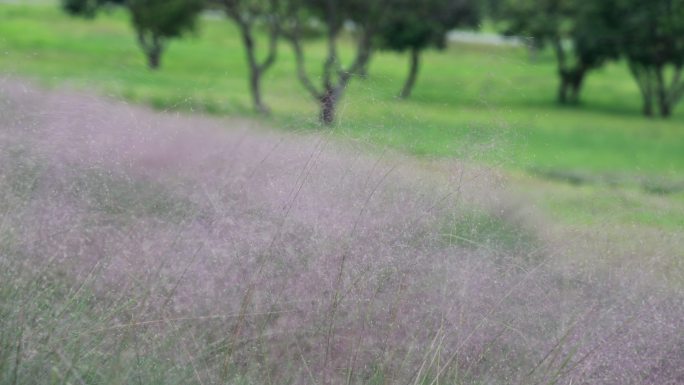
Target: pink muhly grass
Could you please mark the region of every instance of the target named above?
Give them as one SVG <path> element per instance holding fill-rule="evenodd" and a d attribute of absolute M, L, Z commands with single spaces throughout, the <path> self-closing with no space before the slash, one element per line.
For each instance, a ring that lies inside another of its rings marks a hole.
<path fill-rule="evenodd" d="M 0 226 L 0 261 L 5 268 L 1 348 L 22 346 L 19 352 L 0 354 L 2 368 L 14 367 L 24 383 L 41 383 L 51 375 L 78 383 L 152 381 L 207 384 L 231 382 L 341 384 L 362 383 L 567 384 L 674 384 L 684 382 L 684 295 L 647 281 L 631 287 L 632 280 L 613 278 L 608 270 L 589 277 L 553 262 L 557 251 L 539 244 L 512 251 L 484 242 L 453 243 L 448 236 L 462 212 L 477 205 L 493 212 L 496 206 L 492 184 L 462 163 L 453 165 L 457 178 L 430 172 L 394 154 L 372 154 L 367 149 L 332 141 L 329 135 L 291 135 L 250 127 L 250 123 L 160 113 L 71 92 L 46 92 L 8 80 L 0 88 L 8 101 L 0 106 L 0 207 L 4 213 Z M 242 128 L 225 130 L 227 123 Z"/>

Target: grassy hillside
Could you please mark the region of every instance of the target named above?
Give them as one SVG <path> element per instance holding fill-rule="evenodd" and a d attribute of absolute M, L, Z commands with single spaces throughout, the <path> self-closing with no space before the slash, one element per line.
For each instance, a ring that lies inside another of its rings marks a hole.
<path fill-rule="evenodd" d="M 277 65 L 265 79 L 265 95 L 275 114 L 270 118 L 255 117 L 250 110 L 243 53 L 233 26 L 221 18 L 205 18 L 197 35 L 171 44 L 160 72 L 148 72 L 124 13 L 116 10 L 90 21 L 68 18 L 51 2 L 0 3 L 0 385 L 33 384 L 270 384 L 377 385 L 565 384 L 654 385 L 682 383 L 684 349 L 684 107 L 670 121 L 642 119 L 638 91 L 621 63 L 590 75 L 581 108 L 562 108 L 554 104 L 555 83 L 553 58 L 543 52 L 533 62 L 524 49 L 456 44 L 443 53 L 428 52 L 413 100 L 396 100 L 406 69 L 406 57 L 382 52 L 373 59 L 369 79 L 353 81 L 341 107 L 338 126 L 327 130 L 316 125 L 316 106 L 295 80 L 291 52 L 283 45 Z M 325 48 L 314 40 L 307 51 L 312 69 L 319 69 Z M 163 110 L 240 117 L 221 119 L 188 113 L 160 113 L 132 104 L 141 103 Z M 114 102 L 97 94 L 132 103 Z"/>
<path fill-rule="evenodd" d="M 624 222 L 624 215 L 594 207 L 597 202 L 613 200 L 615 186 L 636 193 L 639 207 L 647 206 L 646 213 L 626 216 L 645 225 L 681 226 L 684 220 L 684 110 L 680 107 L 670 121 L 644 119 L 640 114 L 640 96 L 623 63 L 613 64 L 589 76 L 580 108 L 560 107 L 554 103 L 556 81 L 554 63 L 549 51 L 532 60 L 525 49 L 454 44 L 444 53 L 430 52 L 425 55 L 424 65 L 412 100 L 400 101 L 395 98 L 407 69 L 407 57 L 385 52 L 374 56 L 368 79 L 353 81 L 340 107 L 339 123 L 335 130 L 340 137 L 387 146 L 412 154 L 428 157 L 459 157 L 504 167 L 523 178 L 523 189 L 546 188 L 545 179 L 563 191 L 577 185 L 592 186 L 599 196 L 571 202 L 543 199 L 539 202 L 561 218 L 587 223 L 596 218 Z M 163 59 L 163 68 L 157 73 L 148 71 L 123 11 L 104 13 L 94 21 L 75 19 L 64 15 L 56 5 L 28 6 L 0 4 L 0 71 L 36 78 L 46 84 L 66 84 L 165 109 L 252 116 L 246 82 L 246 66 L 237 33 L 230 22 L 219 18 L 205 18 L 197 35 L 172 43 Z M 295 79 L 292 53 L 283 43 L 276 66 L 267 75 L 264 82 L 266 100 L 275 112 L 270 124 L 292 130 L 316 129 L 316 105 Z M 321 42 L 314 40 L 307 51 L 310 70 L 318 70 L 325 50 Z M 349 45 L 343 47 L 346 58 L 350 57 Z"/>
<path fill-rule="evenodd" d="M 633 254 L 632 241 L 683 244 L 681 239 L 626 233 L 610 240 L 568 236 L 560 243 L 539 238 L 501 188 L 486 170 L 466 170 L 461 180 L 427 169 L 406 156 L 371 153 L 363 146 L 339 145 L 325 135 L 295 135 L 248 126 L 221 131 L 221 124 L 241 125 L 233 120 L 161 113 L 66 90 L 46 91 L 20 80 L 0 83 L 0 291 L 0 385 L 87 384 L 379 385 L 396 384 L 502 385 L 591 383 L 613 385 L 680 384 L 684 322 L 681 262 L 651 246 L 649 254 Z"/>
<path fill-rule="evenodd" d="M 653 121 L 639 117 L 640 99 L 635 85 L 622 65 L 613 65 L 589 77 L 582 108 L 562 108 L 554 105 L 555 83 L 553 59 L 546 52 L 532 62 L 524 49 L 452 45 L 445 54 L 429 52 L 412 101 L 397 101 L 395 95 L 401 86 L 407 63 L 406 57 L 387 53 L 377 55 L 371 65 L 370 79 L 354 81 L 344 100 L 338 129 L 342 134 L 365 138 L 417 154 L 449 157 L 463 152 L 523 168 L 582 170 L 596 172 L 655 173 L 664 174 L 684 171 L 684 131 L 680 127 L 684 121 L 684 115 L 680 110 L 671 121 Z M 95 22 L 69 18 L 54 7 L 3 5 L 0 9 L 0 67 L 3 71 L 32 75 L 51 82 L 68 81 L 79 86 L 101 89 L 116 96 L 152 104 L 157 107 L 207 111 L 212 113 L 249 114 L 250 108 L 245 79 L 246 67 L 237 33 L 228 21 L 205 19 L 196 37 L 172 43 L 159 73 L 150 73 L 145 66 L 123 12 L 102 15 Z M 301 128 L 301 119 L 315 117 L 315 105 L 294 78 L 292 54 L 283 43 L 277 65 L 265 78 L 266 99 L 274 110 L 276 118 Z M 308 51 L 309 69 L 319 69 L 324 50 L 318 41 Z M 481 151 L 473 151 L 472 142 L 483 145 Z M 488 150 L 493 141 L 497 144 L 495 151 Z"/>

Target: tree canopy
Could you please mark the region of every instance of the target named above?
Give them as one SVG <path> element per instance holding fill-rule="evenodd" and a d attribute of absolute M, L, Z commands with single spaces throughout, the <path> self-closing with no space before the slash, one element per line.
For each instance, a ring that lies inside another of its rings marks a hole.
<path fill-rule="evenodd" d="M 279 40 L 287 39 L 293 47 L 298 79 L 319 104 L 321 121 L 325 124 L 333 124 L 337 105 L 352 78 L 365 72 L 373 52 L 379 49 L 410 53 L 410 69 L 399 96 L 404 98 L 409 96 L 417 79 L 423 50 L 431 48 L 444 49 L 449 32 L 458 28 L 476 28 L 483 12 L 487 12 L 504 34 L 528 38 L 533 49 L 550 48 L 555 56 L 559 81 L 558 98 L 560 103 L 577 104 L 587 75 L 609 61 L 624 58 L 641 92 L 644 114 L 668 117 L 684 95 L 684 0 L 495 0 L 162 0 L 61 0 L 62 7 L 71 14 L 92 18 L 104 6 L 121 5 L 128 10 L 140 45 L 146 56 L 150 68 L 157 69 L 168 41 L 195 29 L 198 16 L 205 6 L 220 7 L 237 26 L 245 50 L 249 73 L 248 79 L 254 107 L 259 112 L 270 111 L 262 99 L 261 85 L 263 74 L 276 62 Z M 306 67 L 305 41 L 310 35 L 312 24 L 327 45 L 320 75 L 313 78 Z M 354 46 L 352 59 L 345 63 L 339 54 L 339 40 L 343 37 L 351 38 Z M 258 52 L 259 35 L 263 36 L 266 43 Z"/>
<path fill-rule="evenodd" d="M 684 0 L 653 0 L 646 2 L 635 0 L 621 0 L 620 7 L 621 15 L 620 32 L 623 40 L 622 49 L 641 92 L 644 104 L 643 110 L 644 114 L 650 116 L 654 114 L 653 104 L 657 101 L 659 114 L 664 117 L 670 116 L 674 107 L 684 97 L 684 82 L 681 75 L 684 64 Z"/>
<path fill-rule="evenodd" d="M 71 14 L 87 17 L 93 17 L 101 7 L 110 4 L 120 4 L 126 6 L 130 13 L 132 24 L 136 32 L 139 43 L 148 60 L 148 66 L 152 69 L 159 68 L 161 61 L 161 56 L 169 39 L 176 38 L 189 31 L 194 30 L 197 17 L 205 5 L 203 0 L 62 0 L 62 7 Z"/>
<path fill-rule="evenodd" d="M 103 6 L 109 4 L 123 4 L 127 0 L 62 0 L 61 2 L 64 10 L 73 15 L 85 17 L 89 18 L 94 17 L 99 9 Z"/>
<path fill-rule="evenodd" d="M 431 47 L 442 49 L 446 46 L 448 33 L 455 28 L 476 28 L 480 19 L 478 4 L 475 0 L 393 0 L 383 21 L 380 31 L 380 48 L 399 52 L 410 51 L 411 63 L 408 77 L 400 94 L 403 99 L 409 97 L 418 73 L 421 51 Z"/>
<path fill-rule="evenodd" d="M 159 67 L 162 53 L 168 39 L 179 37 L 185 32 L 194 30 L 197 16 L 203 8 L 203 0 L 127 0 L 127 4 L 131 12 L 131 20 L 138 37 L 139 42 L 148 59 L 149 68 L 155 69 Z"/>
<path fill-rule="evenodd" d="M 586 74 L 590 71 L 600 67 L 607 61 L 618 57 L 620 44 L 618 28 L 619 14 L 616 10 L 615 0 L 506 0 L 500 11 L 504 34 L 521 36 L 532 39 L 530 43 L 533 47 L 541 48 L 549 44 L 555 53 L 560 81 L 558 99 L 560 103 L 578 103 L 581 90 Z"/>

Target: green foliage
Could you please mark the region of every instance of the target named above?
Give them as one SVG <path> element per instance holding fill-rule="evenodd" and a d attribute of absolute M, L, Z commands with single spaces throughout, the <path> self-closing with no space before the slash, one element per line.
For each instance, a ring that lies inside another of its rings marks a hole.
<path fill-rule="evenodd" d="M 317 16 L 321 22 L 325 24 L 328 28 L 335 30 L 339 30 L 343 27 L 345 22 L 350 21 L 356 23 L 359 28 L 371 27 L 371 22 L 377 22 L 379 18 L 385 14 L 385 7 L 390 0 L 378 0 L 374 1 L 356 0 L 292 0 L 292 3 L 308 11 L 313 15 Z"/>
<path fill-rule="evenodd" d="M 165 48 L 166 41 L 171 38 L 179 37 L 184 33 L 195 29 L 196 19 L 204 7 L 204 0 L 62 0 L 62 7 L 67 13 L 88 18 L 93 18 L 101 7 L 111 5 L 125 5 L 130 11 L 132 24 L 137 34 L 139 43 L 147 58 L 149 68 L 154 69 L 159 67 L 162 54 Z"/>
<path fill-rule="evenodd" d="M 517 35 L 532 38 L 532 46 L 539 49 L 548 44 L 553 47 L 556 57 L 560 79 L 559 103 L 578 103 L 580 93 L 586 73 L 599 67 L 609 60 L 616 59 L 619 54 L 619 38 L 618 27 L 621 17 L 616 11 L 615 0 L 578 1 L 566 0 L 507 0 L 500 15 L 503 22 L 503 32 L 507 35 Z"/>
<path fill-rule="evenodd" d="M 477 3 L 471 0 L 394 0 L 383 22 L 381 32 L 381 44 L 384 48 L 401 52 L 408 49 L 417 49 L 421 50 L 431 46 L 442 49 L 446 46 L 446 34 L 453 29 L 462 27 L 473 28 L 477 26 L 479 19 Z"/>
<path fill-rule="evenodd" d="M 570 38 L 573 44 L 574 53 L 578 56 L 578 61 L 588 68 L 598 68 L 608 60 L 616 59 L 620 53 L 619 27 L 621 20 L 620 13 L 616 11 L 616 0 L 599 0 L 593 1 L 578 2 L 575 9 L 574 26 L 570 34 Z"/>
<path fill-rule="evenodd" d="M 121 5 L 125 4 L 127 0 L 61 0 L 62 8 L 68 13 L 75 16 L 79 16 L 87 18 L 94 18 L 100 8 L 111 5 Z"/>
<path fill-rule="evenodd" d="M 505 0 L 501 8 L 500 19 L 503 23 L 502 30 L 505 35 L 516 35 L 533 38 L 533 43 L 541 47 L 547 43 L 549 38 L 560 37 L 568 34 L 570 29 L 572 13 L 572 1 L 566 0 Z"/>
<path fill-rule="evenodd" d="M 622 49 L 629 63 L 633 75 L 639 86 L 644 102 L 644 115 L 653 115 L 653 103 L 657 101 L 660 115 L 664 117 L 670 116 L 674 107 L 684 95 L 684 82 L 681 78 L 682 69 L 684 65 L 684 0 L 656 0 L 646 3 L 634 0 L 624 0 L 620 3 L 622 18 L 620 33 L 622 37 Z M 672 74 L 671 79 L 667 79 L 667 67 L 671 68 Z"/>
<path fill-rule="evenodd" d="M 185 32 L 194 29 L 196 19 L 203 6 L 203 0 L 128 0 L 127 5 L 130 10 L 132 23 L 137 33 L 139 42 L 148 59 L 148 64 L 151 69 L 155 69 L 159 67 L 162 52 L 168 39 L 181 36 Z"/>
<path fill-rule="evenodd" d="M 601 66 L 607 61 L 622 55 L 626 57 L 643 98 L 643 113 L 648 116 L 653 115 L 656 101 L 659 114 L 664 117 L 670 116 L 674 107 L 684 95 L 684 82 L 680 79 L 684 60 L 684 0 L 659 0 L 648 2 L 636 0 L 608 0 L 586 1 L 556 0 L 507 0 L 500 17 L 504 20 L 504 34 L 530 36 L 538 48 L 550 43 L 555 49 L 561 81 L 558 99 L 562 102 L 576 102 L 586 72 Z M 672 74 L 668 80 L 668 71 Z"/>
<path fill-rule="evenodd" d="M 73 15 L 88 17 L 94 17 L 98 9 L 101 4 L 101 0 L 61 0 L 62 6 L 65 11 Z"/>
<path fill-rule="evenodd" d="M 479 19 L 479 9 L 475 1 L 469 0 L 426 0 L 422 1 L 408 0 L 393 0 L 385 16 L 381 20 L 379 39 L 381 48 L 392 50 L 400 52 L 407 50 L 411 51 L 411 67 L 405 84 L 399 96 L 406 99 L 412 91 L 418 73 L 420 60 L 420 52 L 431 46 L 441 49 L 446 48 L 448 32 L 459 27 L 477 27 Z"/>
<path fill-rule="evenodd" d="M 149 33 L 164 38 L 172 38 L 181 36 L 184 32 L 194 30 L 196 23 L 196 17 L 203 7 L 203 2 L 200 0 L 128 0 L 127 4 L 131 11 L 132 22 L 137 31 L 145 33 Z"/>
<path fill-rule="evenodd" d="M 624 52 L 631 61 L 646 65 L 660 66 L 669 64 L 681 66 L 684 62 L 684 0 L 654 0 L 647 2 L 632 0 L 622 0 L 623 13 L 621 33 L 624 37 Z"/>

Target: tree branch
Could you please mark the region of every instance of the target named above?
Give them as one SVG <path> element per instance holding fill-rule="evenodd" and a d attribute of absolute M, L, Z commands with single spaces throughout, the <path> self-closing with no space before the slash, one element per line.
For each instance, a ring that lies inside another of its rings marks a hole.
<path fill-rule="evenodd" d="M 318 91 L 318 90 L 309 77 L 306 70 L 303 50 L 301 44 L 300 34 L 297 27 L 295 27 L 295 31 L 288 35 L 288 39 L 291 43 L 295 55 L 298 78 L 306 90 L 317 100 L 322 97 L 323 93 Z"/>
<path fill-rule="evenodd" d="M 323 68 L 323 75 L 322 75 L 324 87 L 327 89 L 332 88 L 333 78 L 333 68 L 337 67 L 339 73 L 339 63 L 336 43 L 339 32 L 339 29 L 334 25 L 330 25 L 328 29 L 327 44 L 328 51 L 326 60 L 325 60 Z"/>
<path fill-rule="evenodd" d="M 636 63 L 629 61 L 629 68 L 632 73 L 641 92 L 644 97 L 649 98 L 652 96 L 650 84 L 648 77 L 647 70 L 640 66 Z"/>
<path fill-rule="evenodd" d="M 344 75 L 349 77 L 360 72 L 365 66 L 369 61 L 372 50 L 372 41 L 374 34 L 374 30 L 367 27 L 364 31 L 358 43 L 357 50 L 357 55 L 354 61 Z"/>
<path fill-rule="evenodd" d="M 272 0 L 271 4 L 272 8 L 272 14 L 270 17 L 270 21 L 269 40 L 268 53 L 264 61 L 260 64 L 259 69 L 262 72 L 266 70 L 272 66 L 275 62 L 277 55 L 278 41 L 280 33 L 279 21 L 277 19 L 278 15 L 275 15 L 276 7 L 275 0 Z"/>
<path fill-rule="evenodd" d="M 668 97 L 673 105 L 677 103 L 684 95 L 684 82 L 681 81 L 682 65 L 675 66 L 675 71 L 670 87 L 670 91 Z"/>
<path fill-rule="evenodd" d="M 550 39 L 558 62 L 559 70 L 564 71 L 566 70 L 567 63 L 566 62 L 566 57 L 564 49 L 562 45 L 562 40 L 557 36 L 555 36 Z"/>

